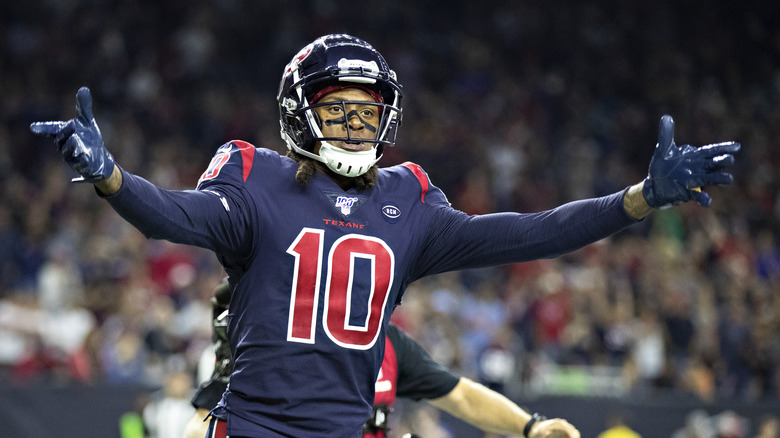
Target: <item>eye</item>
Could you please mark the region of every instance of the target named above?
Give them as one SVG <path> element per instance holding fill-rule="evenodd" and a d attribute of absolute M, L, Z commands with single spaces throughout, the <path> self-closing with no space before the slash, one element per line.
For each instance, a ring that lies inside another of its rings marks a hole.
<path fill-rule="evenodd" d="M 370 119 L 374 117 L 376 113 L 375 109 L 372 107 L 367 107 L 369 108 L 365 108 L 361 109 L 360 113 L 362 118 L 366 119 Z"/>
<path fill-rule="evenodd" d="M 327 111 L 332 114 L 342 114 L 343 112 L 343 107 L 340 105 L 334 105 L 327 107 Z"/>

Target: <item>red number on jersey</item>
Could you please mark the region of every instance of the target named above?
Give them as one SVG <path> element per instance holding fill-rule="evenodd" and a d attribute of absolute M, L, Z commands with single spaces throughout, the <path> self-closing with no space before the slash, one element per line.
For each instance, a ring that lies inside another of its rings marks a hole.
<path fill-rule="evenodd" d="M 371 237 L 352 234 L 342 237 L 334 243 L 328 256 L 327 275 L 323 315 L 323 326 L 329 338 L 342 347 L 356 349 L 368 349 L 375 343 L 380 331 L 385 307 L 394 277 L 394 255 L 388 246 L 381 240 Z M 291 307 L 288 322 L 288 341 L 308 343 L 314 343 L 317 310 L 323 253 L 323 230 L 304 228 L 287 251 L 296 258 L 291 298 Z M 371 289 L 366 298 L 366 317 L 362 324 L 354 325 L 349 322 L 353 305 L 353 281 L 355 270 L 355 260 L 359 258 L 369 261 L 371 266 Z"/>
<path fill-rule="evenodd" d="M 222 168 L 228 161 L 230 157 L 229 151 L 216 154 L 212 159 L 207 169 L 201 176 L 198 182 L 198 186 L 202 182 L 207 180 L 212 179 L 219 175 Z"/>

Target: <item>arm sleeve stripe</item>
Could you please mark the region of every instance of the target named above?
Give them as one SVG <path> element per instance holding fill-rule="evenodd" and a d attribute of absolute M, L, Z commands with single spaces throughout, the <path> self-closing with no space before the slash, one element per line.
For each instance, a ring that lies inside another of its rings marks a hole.
<path fill-rule="evenodd" d="M 245 183 L 251 170 L 253 161 L 255 154 L 255 147 L 251 144 L 247 142 L 239 140 L 233 140 L 232 142 L 236 145 L 241 152 L 243 160 L 243 179 Z"/>
<path fill-rule="evenodd" d="M 402 165 L 410 169 L 416 177 L 420 184 L 422 189 L 421 196 L 421 202 L 425 203 L 425 196 L 429 188 L 429 184 L 427 176 L 419 165 L 406 161 Z"/>

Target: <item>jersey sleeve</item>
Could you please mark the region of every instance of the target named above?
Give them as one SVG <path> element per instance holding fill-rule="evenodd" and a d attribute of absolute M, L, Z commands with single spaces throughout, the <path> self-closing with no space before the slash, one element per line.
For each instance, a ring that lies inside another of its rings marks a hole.
<path fill-rule="evenodd" d="M 396 326 L 390 324 L 388 328 L 388 336 L 396 352 L 398 365 L 397 396 L 412 399 L 416 401 L 441 397 L 449 393 L 456 386 L 460 379 L 458 375 L 435 361 L 422 347 Z"/>
<path fill-rule="evenodd" d="M 421 256 L 415 268 L 414 279 L 443 272 L 459 269 L 476 268 L 528 261 L 543 258 L 552 258 L 578 249 L 609 236 L 638 221 L 630 217 L 623 207 L 623 191 L 608 196 L 571 202 L 550 210 L 536 213 L 497 213 L 482 215 L 470 215 L 452 208 L 440 208 L 431 222 Z"/>
<path fill-rule="evenodd" d="M 244 188 L 245 176 L 251 169 L 251 159 L 254 147 L 248 148 L 244 142 L 229 142 L 218 149 L 208 168 L 200 179 L 197 190 L 169 190 L 161 188 L 138 176 L 132 174 L 122 169 L 123 183 L 118 192 L 106 198 L 110 205 L 126 220 L 134 226 L 148 238 L 163 239 L 174 242 L 202 247 L 227 255 L 238 257 L 249 252 L 249 236 L 252 231 L 251 210 L 247 201 Z"/>

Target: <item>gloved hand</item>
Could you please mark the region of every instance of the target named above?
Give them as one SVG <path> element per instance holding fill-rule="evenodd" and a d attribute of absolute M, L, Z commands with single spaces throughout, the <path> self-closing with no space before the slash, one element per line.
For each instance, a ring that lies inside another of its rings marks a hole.
<path fill-rule="evenodd" d="M 34 134 L 53 137 L 64 160 L 71 168 L 82 176 L 71 181 L 75 182 L 86 182 L 97 183 L 110 177 L 114 169 L 114 159 L 104 146 L 102 136 L 92 113 L 92 98 L 88 87 L 81 87 L 77 93 L 76 117 L 66 122 L 62 121 L 34 122 L 29 127 Z"/>
<path fill-rule="evenodd" d="M 741 144 L 734 142 L 728 142 L 706 145 L 699 148 L 688 145 L 677 147 L 673 139 L 674 125 L 672 117 L 666 114 L 660 120 L 658 143 L 650 163 L 648 175 L 644 181 L 643 195 L 649 206 L 655 208 L 670 205 L 674 205 L 693 200 L 706 207 L 710 205 L 712 201 L 709 195 L 701 190 L 702 185 L 725 185 L 733 182 L 733 175 L 721 170 L 734 164 L 734 153 L 740 150 Z"/>

